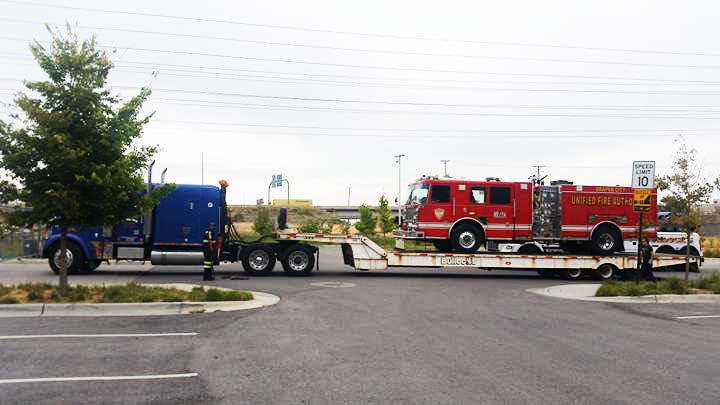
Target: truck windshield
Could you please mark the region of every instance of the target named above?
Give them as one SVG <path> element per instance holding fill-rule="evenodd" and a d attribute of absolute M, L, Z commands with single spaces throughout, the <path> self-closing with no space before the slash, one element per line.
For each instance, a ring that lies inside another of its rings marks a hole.
<path fill-rule="evenodd" d="M 414 204 L 412 203 L 421 204 L 425 204 L 427 199 L 429 186 L 426 184 L 417 183 L 419 184 L 414 184 L 410 186 L 408 196 L 407 204 Z"/>

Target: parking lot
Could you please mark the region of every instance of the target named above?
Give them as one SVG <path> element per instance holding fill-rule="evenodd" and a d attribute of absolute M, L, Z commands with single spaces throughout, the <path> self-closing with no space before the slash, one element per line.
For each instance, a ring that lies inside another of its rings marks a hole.
<path fill-rule="evenodd" d="M 0 403 L 61 402 L 69 403 L 126 402 L 179 403 L 208 402 L 356 403 L 477 402 L 494 403 L 663 402 L 717 403 L 720 394 L 716 376 L 720 374 L 720 317 L 720 307 L 712 304 L 610 304 L 562 300 L 530 294 L 525 289 L 560 284 L 565 281 L 540 279 L 533 273 L 484 271 L 396 270 L 386 273 L 362 273 L 341 265 L 338 250 L 322 248 L 320 271 L 310 278 L 288 278 L 280 272 L 270 277 L 246 277 L 238 265 L 222 265 L 217 280 L 203 284 L 268 292 L 282 296 L 278 305 L 258 310 L 178 316 L 87 318 L 0 318 Z M 126 282 L 201 282 L 198 268 L 153 268 L 148 265 L 110 265 L 91 275 L 72 277 L 72 282 L 95 283 Z M 56 280 L 44 263 L 0 264 L 0 283 Z M 706 270 L 716 270 L 717 262 L 709 261 Z"/>

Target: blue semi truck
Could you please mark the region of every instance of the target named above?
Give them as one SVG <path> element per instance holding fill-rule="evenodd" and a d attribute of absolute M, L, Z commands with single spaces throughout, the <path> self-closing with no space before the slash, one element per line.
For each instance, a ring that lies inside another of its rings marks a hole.
<path fill-rule="evenodd" d="M 154 265 L 193 265 L 201 269 L 203 258 L 203 233 L 211 222 L 217 225 L 216 250 L 216 263 L 241 261 L 246 273 L 254 275 L 268 274 L 274 269 L 276 261 L 280 261 L 285 272 L 291 275 L 308 275 L 316 264 L 317 247 L 295 241 L 248 242 L 241 240 L 234 230 L 227 208 L 226 199 L 227 182 L 221 181 L 220 186 L 179 184 L 149 212 L 137 218 L 131 218 L 110 228 L 96 227 L 85 227 L 73 229 L 68 233 L 68 274 L 88 273 L 96 269 L 104 262 L 115 260 L 150 262 Z M 56 273 L 60 271 L 60 230 L 56 227 L 51 230 L 43 248 L 42 257 L 47 258 L 51 269 Z M 278 220 L 280 227 L 284 229 L 287 215 L 283 209 Z M 148 187 L 157 187 L 149 178 Z"/>

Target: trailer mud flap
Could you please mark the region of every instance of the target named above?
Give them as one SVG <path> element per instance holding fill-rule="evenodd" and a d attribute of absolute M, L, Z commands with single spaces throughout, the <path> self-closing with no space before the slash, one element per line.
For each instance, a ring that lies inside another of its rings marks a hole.
<path fill-rule="evenodd" d="M 352 266 L 354 267 L 354 259 L 352 247 L 347 243 L 342 243 L 341 246 L 342 253 L 343 257 L 343 261 L 345 265 Z"/>

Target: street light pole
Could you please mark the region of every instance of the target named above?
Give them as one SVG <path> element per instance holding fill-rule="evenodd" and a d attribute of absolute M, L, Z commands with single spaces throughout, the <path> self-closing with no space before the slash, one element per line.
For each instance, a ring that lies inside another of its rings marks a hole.
<path fill-rule="evenodd" d="M 407 155 L 403 154 L 399 154 L 394 156 L 398 165 L 398 197 L 397 201 L 398 209 L 398 225 L 400 226 L 402 223 L 402 203 L 401 192 L 402 188 L 401 171 L 401 158 Z"/>
<path fill-rule="evenodd" d="M 352 188 L 351 186 L 347 186 L 348 192 L 348 200 L 347 204 L 348 208 L 350 205 L 351 199 L 350 195 L 351 197 L 351 188 Z"/>
<path fill-rule="evenodd" d="M 447 163 L 451 160 L 441 160 L 441 161 L 444 165 L 444 177 L 447 178 L 449 177 L 447 173 Z"/>

